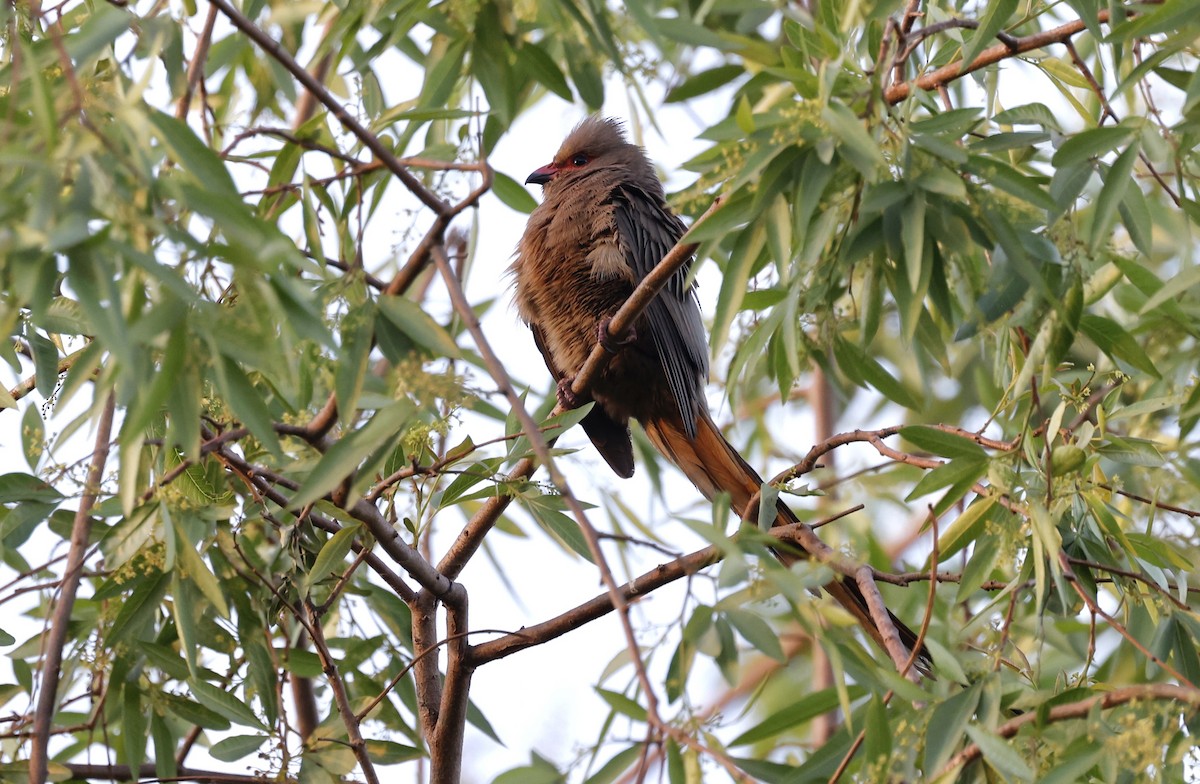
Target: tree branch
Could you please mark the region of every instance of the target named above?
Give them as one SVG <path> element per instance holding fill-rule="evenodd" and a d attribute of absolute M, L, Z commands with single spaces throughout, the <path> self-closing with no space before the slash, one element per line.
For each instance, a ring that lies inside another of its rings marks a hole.
<path fill-rule="evenodd" d="M 1181 702 L 1195 709 L 1200 709 L 1200 689 L 1164 683 L 1155 683 L 1116 688 L 1109 692 L 1075 702 L 1052 706 L 1047 710 L 1030 711 L 1006 722 L 995 730 L 995 734 L 1003 738 L 1011 738 L 1024 726 L 1035 722 L 1040 725 L 1069 719 L 1086 718 L 1095 707 L 1105 710 L 1139 700 L 1167 700 Z M 948 761 L 933 779 L 938 780 L 949 780 L 951 772 L 982 756 L 982 751 L 977 744 L 971 743 Z"/>
<path fill-rule="evenodd" d="M 896 104 L 906 99 L 915 88 L 927 91 L 933 91 L 963 76 L 1009 58 L 1056 43 L 1062 43 L 1086 29 L 1085 21 L 1077 19 L 1054 28 L 1025 36 L 1012 38 L 984 49 L 971 63 L 954 62 L 923 75 L 912 81 L 892 84 L 883 93 L 885 101 L 890 104 Z M 1101 9 L 1097 15 L 1098 23 L 1105 24 L 1109 22 L 1110 17 L 1108 9 Z M 1131 14 L 1132 10 L 1124 9 L 1125 14 Z"/>
<path fill-rule="evenodd" d="M 48 748 L 54 716 L 57 710 L 59 680 L 72 611 L 79 584 L 91 526 L 90 512 L 96 501 L 110 449 L 110 442 L 115 406 L 115 393 L 110 392 L 104 402 L 98 422 L 92 459 L 87 472 L 85 488 L 74 517 L 67 560 L 61 585 L 59 601 L 55 606 L 45 645 L 45 657 L 40 668 L 41 674 L 29 763 L 29 779 L 32 784 L 44 784 L 48 775 Z"/>

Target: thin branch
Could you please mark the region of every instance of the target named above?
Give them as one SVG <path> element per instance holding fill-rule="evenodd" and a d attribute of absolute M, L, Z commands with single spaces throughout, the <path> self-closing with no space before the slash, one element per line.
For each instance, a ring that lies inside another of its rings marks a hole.
<path fill-rule="evenodd" d="M 1006 722 L 993 731 L 1001 738 L 1011 738 L 1024 726 L 1036 722 L 1039 726 L 1058 721 L 1087 718 L 1095 707 L 1105 710 L 1136 701 L 1145 700 L 1177 701 L 1191 707 L 1194 711 L 1200 708 L 1200 689 L 1164 683 L 1154 683 L 1116 688 L 1103 694 L 1074 702 L 1052 706 L 1047 710 L 1030 711 Z M 949 780 L 951 773 L 981 756 L 982 751 L 977 744 L 971 743 L 949 760 L 931 780 Z"/>
<path fill-rule="evenodd" d="M 1062 43 L 1087 28 L 1083 20 L 1077 19 L 1054 28 L 1025 36 L 1012 38 L 984 49 L 971 63 L 967 64 L 957 61 L 925 74 L 912 81 L 893 84 L 883 91 L 884 99 L 888 104 L 896 104 L 906 99 L 915 89 L 932 91 L 963 76 L 1017 55 L 1057 43 Z M 1097 15 L 1097 21 L 1102 24 L 1108 23 L 1110 18 L 1108 9 L 1101 9 Z M 1127 8 L 1122 10 L 1127 15 L 1133 12 Z"/>
<path fill-rule="evenodd" d="M 41 674 L 29 763 L 29 779 L 32 784 L 44 784 L 48 775 L 48 748 L 53 720 L 58 704 L 58 690 L 64 651 L 88 542 L 91 525 L 90 511 L 96 502 L 109 452 L 116 395 L 110 392 L 105 401 L 98 421 L 94 448 L 86 479 L 85 489 L 74 517 L 67 560 L 64 571 L 59 599 L 54 609 L 45 645 L 45 657 L 40 668 Z"/>
<path fill-rule="evenodd" d="M 502 637 L 472 646 L 470 650 L 470 659 L 477 667 L 520 651 L 555 639 L 613 611 L 612 596 L 606 591 L 588 601 L 546 621 L 522 629 Z M 630 603 L 664 585 L 694 574 L 721 559 L 722 551 L 715 546 L 709 546 L 654 568 L 622 585 L 618 589 L 626 602 Z"/>
<path fill-rule="evenodd" d="M 332 113 L 340 123 L 379 159 L 404 185 L 415 196 L 427 207 L 441 216 L 451 210 L 451 206 L 427 188 L 402 165 L 390 148 L 384 145 L 378 137 L 359 123 L 335 97 L 319 81 L 294 59 L 287 50 L 233 6 L 229 0 L 210 0 L 230 21 L 261 49 L 284 67 L 294 78 Z"/>
<path fill-rule="evenodd" d="M 348 743 L 368 784 L 379 784 L 379 779 L 368 754 L 365 740 L 362 736 L 360 726 L 347 694 L 344 683 L 325 640 L 321 620 L 311 602 L 305 599 L 304 609 L 308 619 L 304 626 L 312 642 L 333 695 L 335 704 L 347 734 Z"/>
<path fill-rule="evenodd" d="M 1177 669 L 1151 651 L 1114 617 L 1103 610 L 1095 600 L 1085 590 L 1072 570 L 1065 552 L 1059 550 L 1059 560 L 1065 578 L 1082 600 L 1092 614 L 1100 616 L 1144 656 L 1179 681 L 1186 684 L 1194 689 L 1195 685 Z"/>
<path fill-rule="evenodd" d="M 184 91 L 177 101 L 175 115 L 176 119 L 183 120 L 187 115 L 197 86 L 203 77 L 204 69 L 212 39 L 213 31 L 218 10 L 215 6 L 210 6 L 205 22 L 197 42 L 195 50 L 189 64 Z"/>
<path fill-rule="evenodd" d="M 69 763 L 60 763 L 69 773 L 72 780 L 95 780 L 128 781 L 135 779 L 143 781 L 160 782 L 194 782 L 198 784 L 263 784 L 263 777 L 259 775 L 225 773 L 198 769 L 178 768 L 175 776 L 160 777 L 154 763 L 144 763 L 134 772 L 126 765 L 81 764 Z M 276 784 L 298 784 L 295 778 L 283 776 L 271 780 Z"/>

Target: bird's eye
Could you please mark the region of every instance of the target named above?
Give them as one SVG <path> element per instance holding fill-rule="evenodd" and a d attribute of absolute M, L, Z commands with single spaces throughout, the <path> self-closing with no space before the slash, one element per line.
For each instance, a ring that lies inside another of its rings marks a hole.
<path fill-rule="evenodd" d="M 576 154 L 571 160 L 571 164 L 577 167 L 581 167 L 585 165 L 590 161 L 587 155 L 581 154 Z"/>

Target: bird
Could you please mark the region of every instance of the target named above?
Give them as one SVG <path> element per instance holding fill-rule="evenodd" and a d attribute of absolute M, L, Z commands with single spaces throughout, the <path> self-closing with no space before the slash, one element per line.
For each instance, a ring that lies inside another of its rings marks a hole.
<path fill-rule="evenodd" d="M 706 332 L 687 265 L 681 266 L 623 337 L 615 340 L 607 324 L 636 287 L 686 232 L 686 225 L 668 206 L 661 181 L 643 149 L 627 140 L 620 120 L 593 115 L 579 123 L 568 135 L 551 161 L 530 173 L 525 183 L 543 186 L 543 201 L 531 212 L 510 271 L 515 279 L 515 303 L 556 383 L 559 402 L 568 409 L 585 403 L 572 392 L 572 382 L 598 341 L 613 355 L 587 392 L 594 404 L 580 424 L 604 460 L 622 479 L 634 475 L 634 458 L 629 422 L 636 419 L 654 448 L 678 467 L 709 501 L 726 494 L 735 513 L 741 517 L 759 496 L 763 480 L 724 437 L 710 414 L 703 390 L 710 374 Z M 857 585 L 841 576 L 824 587 L 886 651 L 881 634 Z M 797 523 L 798 518 L 781 498 L 776 505 L 776 526 Z M 912 651 L 918 636 L 892 615 L 900 639 Z M 781 547 L 772 550 L 782 563 L 789 566 L 804 554 Z"/>

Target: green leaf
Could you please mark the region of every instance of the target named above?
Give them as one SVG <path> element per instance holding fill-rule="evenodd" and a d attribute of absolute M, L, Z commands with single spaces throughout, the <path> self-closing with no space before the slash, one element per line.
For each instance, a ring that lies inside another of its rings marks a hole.
<path fill-rule="evenodd" d="M 23 473 L 7 473 L 0 476 L 0 503 L 10 503 L 39 502 L 57 504 L 66 498 L 57 489 L 39 478 Z"/>
<path fill-rule="evenodd" d="M 1063 168 L 1101 156 L 1129 142 L 1136 134 L 1133 129 L 1122 126 L 1102 126 L 1080 132 L 1066 140 L 1057 150 L 1051 160 L 1052 165 L 1057 168 Z"/>
<path fill-rule="evenodd" d="M 1136 142 L 1128 146 L 1118 157 L 1102 179 L 1103 185 L 1097 197 L 1093 211 L 1089 247 L 1093 251 L 1111 239 L 1111 231 L 1118 209 L 1131 182 L 1134 163 L 1137 159 L 1140 147 Z"/>
<path fill-rule="evenodd" d="M 729 743 L 730 747 L 742 746 L 768 739 L 788 730 L 798 728 L 815 717 L 831 712 L 839 707 L 839 688 L 831 687 L 815 692 L 811 692 L 788 704 L 741 734 Z M 857 699 L 865 693 L 865 689 L 858 685 L 852 685 L 847 688 L 851 699 Z"/>
<path fill-rule="evenodd" d="M 999 736 L 980 726 L 968 724 L 964 728 L 967 734 L 981 750 L 985 761 L 999 772 L 1008 776 L 1032 781 L 1035 777 L 1034 772 L 1016 750 Z"/>
<path fill-rule="evenodd" d="M 869 384 L 894 402 L 911 409 L 920 409 L 923 404 L 874 359 L 856 345 L 840 338 L 834 345 L 834 353 L 839 369 L 858 385 Z"/>
<path fill-rule="evenodd" d="M 38 331 L 31 329 L 27 329 L 26 337 L 33 356 L 36 378 L 36 389 L 40 395 L 48 399 L 52 397 L 59 378 L 58 368 L 59 354 L 57 345 L 51 340 Z"/>
<path fill-rule="evenodd" d="M 784 662 L 786 657 L 776 632 L 759 616 L 751 612 L 734 608 L 725 611 L 725 617 L 738 633 L 758 651 L 780 662 Z"/>
<path fill-rule="evenodd" d="M 254 753 L 266 742 L 270 739 L 268 735 L 235 735 L 224 738 L 215 743 L 209 748 L 208 753 L 216 759 L 226 762 L 233 762 Z"/>
<path fill-rule="evenodd" d="M 303 583 L 303 590 L 309 590 L 313 584 L 326 579 L 340 577 L 343 566 L 343 562 L 350 550 L 355 539 L 362 527 L 361 523 L 347 525 L 330 537 L 321 548 L 310 571 L 306 574 Z"/>
<path fill-rule="evenodd" d="M 1086 313 L 1080 317 L 1079 329 L 1105 353 L 1130 365 L 1156 378 L 1161 377 L 1157 369 L 1147 354 L 1124 328 L 1111 319 L 1093 314 Z"/>
<path fill-rule="evenodd" d="M 283 664 L 285 670 L 294 675 L 307 678 L 316 678 L 321 676 L 324 670 L 319 656 L 313 652 L 290 647 L 284 655 Z"/>
<path fill-rule="evenodd" d="M 177 550 L 180 560 L 180 565 L 187 571 L 187 578 L 212 604 L 214 608 L 221 617 L 230 618 L 229 610 L 222 590 L 215 576 L 191 544 L 184 536 L 179 524 L 175 522 L 177 533 L 176 540 L 178 544 Z"/>
<path fill-rule="evenodd" d="M 927 727 L 925 743 L 923 769 L 931 773 L 938 771 L 944 766 L 960 743 L 980 698 L 983 682 L 979 681 L 962 691 L 948 698 L 934 708 Z"/>
<path fill-rule="evenodd" d="M 184 169 L 194 176 L 201 186 L 216 197 L 235 200 L 238 204 L 242 204 L 242 198 L 224 162 L 213 150 L 201 141 L 187 124 L 160 111 L 149 113 L 149 120 L 157 131 L 160 139 L 168 148 L 173 159 Z"/>
<path fill-rule="evenodd" d="M 525 67 L 534 78 L 553 93 L 567 101 L 572 101 L 574 97 L 562 72 L 552 58 L 537 44 L 526 41 L 516 52 L 518 62 Z"/>
<path fill-rule="evenodd" d="M 471 41 L 467 38 L 451 38 L 440 34 L 434 36 L 423 69 L 425 77 L 418 102 L 418 108 L 445 108 L 460 76 L 467 46 Z"/>
<path fill-rule="evenodd" d="M 493 185 L 492 190 L 502 203 L 514 210 L 526 214 L 531 213 L 537 206 L 537 202 L 524 187 L 511 177 L 499 171 L 493 171 Z"/>
<path fill-rule="evenodd" d="M 392 765 L 426 757 L 426 752 L 420 748 L 390 741 L 374 739 L 365 740 L 366 749 L 370 758 L 374 763 L 382 765 Z"/>
<path fill-rule="evenodd" d="M 593 775 L 586 780 L 584 784 L 611 784 L 611 782 L 617 781 L 620 774 L 628 769 L 641 758 L 644 747 L 640 744 L 634 744 L 619 752 L 611 758 Z"/>
<path fill-rule="evenodd" d="M 905 499 L 907 503 L 946 486 L 953 486 L 957 489 L 961 489 L 959 496 L 973 485 L 980 478 L 988 472 L 988 460 L 975 457 L 969 458 L 957 458 L 926 473 Z"/>
<path fill-rule="evenodd" d="M 886 704 L 876 695 L 868 702 L 863 730 L 865 735 L 863 758 L 865 764 L 872 767 L 885 764 L 892 754 L 893 734 L 889 725 Z"/>
<path fill-rule="evenodd" d="M 1156 444 L 1152 441 L 1130 437 L 1121 438 L 1110 434 L 1106 442 L 1097 447 L 1097 452 L 1109 459 L 1123 464 L 1158 468 L 1163 466 L 1165 461 Z"/>
<path fill-rule="evenodd" d="M 590 562 L 592 557 L 587 541 L 575 520 L 562 512 L 564 503 L 559 496 L 538 495 L 523 499 L 525 507 L 530 511 L 538 525 L 560 544 Z"/>
<path fill-rule="evenodd" d="M 1155 8 L 1150 8 L 1122 24 L 1116 25 L 1108 37 L 1113 41 L 1128 41 L 1132 39 L 1189 29 L 1188 24 L 1195 21 L 1196 8 L 1193 0 L 1168 0 Z"/>
<path fill-rule="evenodd" d="M 121 725 L 122 745 L 127 763 L 135 770 L 140 766 L 144 758 L 148 741 L 147 732 L 147 714 L 151 712 L 148 705 L 143 710 L 142 693 L 138 681 L 128 682 L 121 684 L 122 727 Z"/>
<path fill-rule="evenodd" d="M 739 234 L 725 268 L 710 336 L 710 351 L 719 352 L 725 344 L 735 316 L 739 312 L 742 301 L 749 287 L 748 282 L 755 264 L 766 243 L 766 226 L 764 220 L 754 221 L 750 229 Z"/>
<path fill-rule="evenodd" d="M 1013 107 L 999 113 L 992 118 L 995 123 L 1001 125 L 1037 125 L 1049 130 L 1062 131 L 1057 117 L 1053 111 L 1043 103 L 1035 102 Z"/>
<path fill-rule="evenodd" d="M 976 539 L 980 530 L 986 526 L 997 503 L 997 496 L 988 496 L 976 500 L 948 526 L 943 529 L 938 541 L 940 558 L 944 560 L 952 556 Z M 926 567 L 930 566 L 927 560 Z"/>
<path fill-rule="evenodd" d="M 339 439 L 325 453 L 311 471 L 308 479 L 292 499 L 292 508 L 298 509 L 319 499 L 349 476 L 367 456 L 386 443 L 399 437 L 412 414 L 412 403 L 405 398 L 386 406 L 375 413 L 365 426 Z"/>
<path fill-rule="evenodd" d="M 264 394 L 258 391 L 236 361 L 222 354 L 214 366 L 217 383 L 233 411 L 271 454 L 281 454 L 281 448 L 270 413 L 264 401 Z"/>
<path fill-rule="evenodd" d="M 164 694 L 163 698 L 168 710 L 188 724 L 219 731 L 228 730 L 231 725 L 230 721 L 219 713 L 191 700 L 171 694 Z"/>
<path fill-rule="evenodd" d="M 966 171 L 980 178 L 984 183 L 995 187 L 1040 208 L 1050 211 L 1057 209 L 1059 205 L 1047 192 L 1043 186 L 1045 176 L 1026 174 L 992 157 L 976 155 L 969 155 L 965 167 Z"/>
<path fill-rule="evenodd" d="M 823 109 L 821 116 L 839 142 L 838 150 L 868 181 L 875 181 L 886 165 L 879 146 L 864 127 L 863 122 L 845 105 L 838 103 L 831 103 Z"/>
<path fill-rule="evenodd" d="M 647 718 L 646 708 L 635 700 L 621 693 L 597 687 L 594 691 L 616 712 L 637 721 L 644 722 Z"/>
<path fill-rule="evenodd" d="M 988 457 L 984 449 L 972 440 L 964 436 L 936 428 L 925 426 L 910 426 L 901 429 L 899 435 L 919 448 L 934 454 L 949 458 L 961 458 L 982 460 Z"/>
<path fill-rule="evenodd" d="M 1165 282 L 1154 294 L 1150 296 L 1140 309 L 1140 314 L 1145 314 L 1194 287 L 1200 284 L 1200 265 L 1185 268 Z"/>
<path fill-rule="evenodd" d="M 81 67 L 93 57 L 111 44 L 136 21 L 136 16 L 107 4 L 90 5 L 90 13 L 77 32 L 67 37 L 64 43 L 67 54 L 77 67 Z"/>
<path fill-rule="evenodd" d="M 36 471 L 45 449 L 45 427 L 37 406 L 28 404 L 22 418 L 20 434 L 23 453 L 27 463 L 32 470 Z"/>
<path fill-rule="evenodd" d="M 191 680 L 190 685 L 192 693 L 200 703 L 214 712 L 237 724 L 256 727 L 265 731 L 270 731 L 246 704 L 233 695 L 230 691 L 220 688 L 202 680 Z"/>
<path fill-rule="evenodd" d="M 733 64 L 719 66 L 692 75 L 682 83 L 669 90 L 665 98 L 665 102 L 669 103 L 686 101 L 713 91 L 721 87 L 740 76 L 746 74 L 746 70 L 740 65 Z"/>
<path fill-rule="evenodd" d="M 972 34 L 964 48 L 961 62 L 968 65 L 972 63 L 984 48 L 991 44 L 1008 20 L 1017 10 L 1018 0 L 990 0 L 977 28 Z"/>
<path fill-rule="evenodd" d="M 595 63 L 588 57 L 567 57 L 567 63 L 571 78 L 580 97 L 591 111 L 598 111 L 604 103 L 605 92 L 603 78 Z"/>
<path fill-rule="evenodd" d="M 436 357 L 461 358 L 461 352 L 451 336 L 413 301 L 401 296 L 383 296 L 378 299 L 379 312 L 391 323 L 411 338 L 418 344 L 429 350 Z"/>

